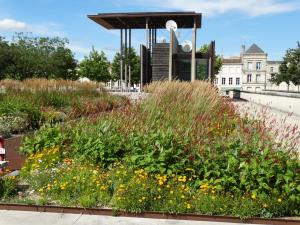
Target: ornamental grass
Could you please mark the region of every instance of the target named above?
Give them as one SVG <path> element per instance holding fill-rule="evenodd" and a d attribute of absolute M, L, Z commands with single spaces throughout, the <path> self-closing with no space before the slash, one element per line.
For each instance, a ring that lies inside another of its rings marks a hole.
<path fill-rule="evenodd" d="M 133 212 L 156 211 L 175 213 L 195 213 L 215 215 L 233 215 L 243 217 L 271 217 L 299 215 L 300 201 L 300 164 L 296 149 L 289 139 L 278 143 L 263 121 L 240 116 L 231 103 L 222 99 L 210 83 L 197 81 L 193 83 L 179 82 L 156 82 L 147 87 L 150 96 L 139 103 L 105 113 L 98 116 L 60 125 L 46 126 L 38 131 L 31 137 L 25 139 L 21 151 L 29 156 L 22 173 L 21 179 L 26 180 L 42 202 L 65 205 L 79 205 L 85 207 L 106 207 Z M 55 154 L 54 161 L 49 160 L 49 154 Z"/>

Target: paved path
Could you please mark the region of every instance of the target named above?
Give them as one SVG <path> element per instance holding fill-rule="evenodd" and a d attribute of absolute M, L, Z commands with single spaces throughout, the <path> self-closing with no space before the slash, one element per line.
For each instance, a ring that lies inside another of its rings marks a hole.
<path fill-rule="evenodd" d="M 12 211 L 8 211 L 4 210 L 0 212 L 0 224 L 3 225 L 228 225 L 233 223 L 212 222 L 202 221 L 204 222 L 194 221 L 177 220 L 155 219 L 140 218 L 120 217 L 103 216 L 89 215 L 67 214 L 52 213 L 36 212 Z M 235 223 L 233 224 L 239 225 L 239 223 Z"/>

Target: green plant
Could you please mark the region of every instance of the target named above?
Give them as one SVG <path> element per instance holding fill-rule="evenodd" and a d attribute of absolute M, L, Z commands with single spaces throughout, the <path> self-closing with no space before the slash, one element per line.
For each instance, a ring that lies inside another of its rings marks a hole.
<path fill-rule="evenodd" d="M 17 187 L 18 179 L 14 176 L 10 176 L 12 177 L 0 178 L 0 198 L 2 198 L 6 199 L 13 196 L 17 194 Z"/>
<path fill-rule="evenodd" d="M 148 210 L 176 213 L 191 212 L 218 215 L 236 215 L 242 217 L 273 217 L 285 215 L 298 215 L 300 190 L 299 159 L 295 156 L 293 147 L 276 142 L 263 121 L 244 118 L 237 114 L 231 104 L 223 101 L 209 83 L 199 82 L 189 83 L 168 82 L 153 84 L 147 88 L 152 94 L 141 103 L 106 113 L 94 118 L 83 118 L 79 121 L 66 123 L 62 126 L 45 127 L 24 142 L 22 152 L 35 154 L 35 161 L 28 160 L 23 175 L 40 195 L 64 205 L 81 205 L 91 207 L 104 205 L 112 207 L 116 210 L 123 210 L 137 212 Z M 60 159 L 51 164 L 46 157 L 47 150 L 55 146 L 59 148 Z M 35 163 L 40 153 L 44 158 L 41 163 Z M 287 146 L 290 151 L 284 151 Z"/>

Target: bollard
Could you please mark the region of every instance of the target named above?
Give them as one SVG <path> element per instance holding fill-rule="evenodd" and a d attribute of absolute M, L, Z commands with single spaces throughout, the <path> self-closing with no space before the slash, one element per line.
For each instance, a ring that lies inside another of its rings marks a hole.
<path fill-rule="evenodd" d="M 5 161 L 5 152 L 4 139 L 1 135 L 0 138 L 0 162 L 3 161 Z M 4 168 L 0 167 L 0 174 L 3 173 L 4 173 Z"/>

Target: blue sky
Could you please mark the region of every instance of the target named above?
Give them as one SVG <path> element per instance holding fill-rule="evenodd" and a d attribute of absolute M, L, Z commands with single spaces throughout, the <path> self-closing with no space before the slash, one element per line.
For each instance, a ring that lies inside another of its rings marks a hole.
<path fill-rule="evenodd" d="M 161 11 L 194 11 L 203 13 L 203 20 L 202 29 L 198 31 L 197 44 L 199 46 L 212 40 L 216 40 L 217 53 L 226 56 L 239 55 L 241 45 L 245 44 L 247 48 L 253 43 L 258 44 L 263 50 L 269 54 L 269 60 L 281 60 L 284 55 L 286 49 L 296 46 L 296 42 L 300 40 L 300 0 L 176 0 L 63 0 L 0 0 L 0 36 L 6 36 L 9 40 L 15 32 L 31 32 L 35 35 L 46 36 L 55 36 L 66 37 L 71 41 L 69 46 L 75 53 L 78 60 L 82 59 L 84 55 L 87 55 L 93 46 L 98 50 L 103 50 L 110 60 L 119 49 L 119 32 L 106 30 L 87 18 L 87 14 L 95 14 L 103 12 Z M 140 31 L 133 31 L 133 44 L 137 49 L 141 42 L 145 42 L 145 34 Z M 186 39 L 191 40 L 191 30 L 180 30 L 180 42 Z M 168 37 L 168 33 L 164 30 L 159 30 L 158 37 Z"/>

